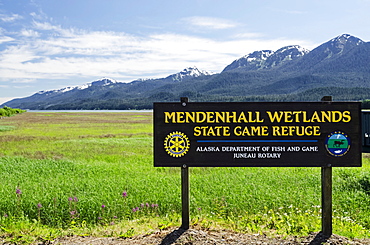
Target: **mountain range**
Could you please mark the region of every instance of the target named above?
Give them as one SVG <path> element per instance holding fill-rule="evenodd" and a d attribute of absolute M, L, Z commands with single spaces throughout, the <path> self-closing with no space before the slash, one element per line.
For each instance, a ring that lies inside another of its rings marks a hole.
<path fill-rule="evenodd" d="M 167 101 L 179 101 L 179 97 L 189 97 L 190 101 L 319 101 L 323 95 L 332 95 L 335 100 L 365 100 L 370 98 L 370 43 L 348 34 L 343 34 L 324 43 L 310 51 L 297 45 L 286 46 L 275 51 L 271 50 L 256 51 L 237 59 L 223 69 L 222 73 L 212 74 L 194 67 L 187 68 L 180 72 L 163 78 L 155 79 L 142 79 L 133 81 L 129 83 L 121 83 L 109 78 L 105 78 L 79 86 L 47 91 L 41 91 L 25 98 L 15 99 L 3 104 L 10 107 L 25 109 L 141 109 L 152 109 L 152 102 Z"/>

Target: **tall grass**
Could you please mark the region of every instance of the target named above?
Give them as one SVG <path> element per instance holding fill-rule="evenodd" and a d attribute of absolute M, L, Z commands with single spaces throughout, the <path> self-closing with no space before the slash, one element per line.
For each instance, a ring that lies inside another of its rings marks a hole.
<path fill-rule="evenodd" d="M 152 113 L 27 113 L 0 121 L 0 127 L 13 127 L 14 130 L 0 132 L 0 227 L 6 230 L 14 222 L 34 221 L 38 224 L 56 228 L 61 227 L 65 228 L 102 225 L 110 225 L 140 220 L 155 220 L 157 226 L 179 225 L 181 212 L 180 185 L 180 168 L 154 168 L 152 152 Z M 190 196 L 192 224 L 207 227 L 218 225 L 236 230 L 248 232 L 267 232 L 300 235 L 320 230 L 321 214 L 320 168 L 190 168 Z M 369 158 L 364 158 L 363 168 L 333 168 L 333 185 L 334 233 L 354 237 L 370 237 L 370 181 Z"/>

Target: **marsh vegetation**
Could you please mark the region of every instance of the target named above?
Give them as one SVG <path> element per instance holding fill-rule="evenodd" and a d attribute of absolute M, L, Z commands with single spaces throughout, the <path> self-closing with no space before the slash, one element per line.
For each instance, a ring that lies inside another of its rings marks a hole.
<path fill-rule="evenodd" d="M 128 237 L 153 230 L 179 226 L 181 222 L 180 169 L 153 167 L 153 131 L 152 113 L 124 113 L 28 112 L 0 121 L 0 228 L 0 235 L 11 241 L 31 241 L 35 239 L 50 239 L 68 234 Z M 220 227 L 246 233 L 261 233 L 275 235 L 304 235 L 321 230 L 320 168 L 190 168 L 190 198 L 191 226 L 205 228 Z M 370 238 L 370 168 L 369 158 L 364 155 L 362 168 L 333 168 L 333 233 L 347 237 Z"/>

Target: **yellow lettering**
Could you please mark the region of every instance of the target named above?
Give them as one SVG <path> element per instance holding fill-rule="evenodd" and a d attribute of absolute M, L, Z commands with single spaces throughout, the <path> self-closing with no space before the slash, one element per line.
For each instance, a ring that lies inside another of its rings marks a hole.
<path fill-rule="evenodd" d="M 321 134 L 320 130 L 320 126 L 313 126 L 313 135 L 316 136 L 320 136 Z"/>
<path fill-rule="evenodd" d="M 303 122 L 311 122 L 311 120 L 308 120 L 307 117 L 307 112 L 305 111 L 303 111 Z"/>
<path fill-rule="evenodd" d="M 197 127 L 194 127 L 194 136 L 200 136 L 201 135 L 201 131 L 199 126 L 195 126 Z"/>
<path fill-rule="evenodd" d="M 199 123 L 203 123 L 206 119 L 206 113 L 204 112 L 197 112 L 196 115 L 196 122 Z"/>
<path fill-rule="evenodd" d="M 214 112 L 206 112 L 207 116 L 207 123 L 214 123 L 215 122 L 213 117 L 214 117 L 213 113 L 214 115 Z"/>
<path fill-rule="evenodd" d="M 295 117 L 295 122 L 300 122 L 299 115 L 303 112 L 301 111 L 294 111 L 292 112 Z"/>
<path fill-rule="evenodd" d="M 350 111 L 344 111 L 343 114 L 343 122 L 346 122 L 344 123 L 349 122 L 351 121 L 351 118 Z"/>
<path fill-rule="evenodd" d="M 279 126 L 272 126 L 273 132 L 273 136 L 281 136 L 280 132 L 279 131 Z"/>
<path fill-rule="evenodd" d="M 296 135 L 299 136 L 304 136 L 305 134 L 304 127 L 302 126 L 298 127 L 297 125 L 296 130 Z"/>
<path fill-rule="evenodd" d="M 243 111 L 239 112 L 233 111 L 224 111 L 220 112 L 214 111 L 201 112 L 203 111 L 189 112 L 178 111 L 176 112 L 164 112 L 164 123 L 195 123 L 199 124 L 206 123 L 210 124 L 221 123 L 264 123 L 264 118 L 261 117 L 261 112 L 257 111 Z M 271 123 L 321 123 L 330 122 L 335 123 L 342 122 L 347 123 L 352 120 L 351 113 L 350 111 L 313 111 L 311 115 L 306 111 L 265 111 Z M 284 127 L 276 130 L 275 134 L 288 134 L 290 135 L 296 133 L 301 134 L 301 130 L 297 128 L 295 130 L 291 129 L 286 130 Z"/>
<path fill-rule="evenodd" d="M 262 126 L 262 135 L 260 136 L 268 136 L 269 134 L 268 130 L 268 126 Z"/>
<path fill-rule="evenodd" d="M 231 111 L 232 115 L 230 115 L 230 112 L 226 112 L 227 116 L 226 115 L 227 119 L 226 122 L 228 123 L 232 122 L 235 123 L 236 121 L 236 112 L 232 112 Z"/>
<path fill-rule="evenodd" d="M 290 111 L 284 111 L 284 122 L 293 122 L 292 116 L 292 112 Z"/>
<path fill-rule="evenodd" d="M 273 134 L 273 136 L 320 136 L 321 134 L 320 130 L 320 126 L 272 126 Z"/>
<path fill-rule="evenodd" d="M 256 113 L 256 122 L 262 123 L 263 121 L 264 123 L 264 119 L 261 119 L 260 116 L 260 112 L 258 111 L 254 112 Z"/>
<path fill-rule="evenodd" d="M 332 122 L 340 122 L 342 119 L 342 113 L 339 111 L 332 111 Z"/>
<path fill-rule="evenodd" d="M 289 126 L 289 131 L 288 135 L 291 136 L 293 136 L 293 133 L 296 131 L 296 127 Z"/>
<path fill-rule="evenodd" d="M 245 115 L 243 111 L 240 113 L 240 114 L 237 122 L 240 123 L 245 122 L 243 123 L 248 123 L 248 122 Z"/>
<path fill-rule="evenodd" d="M 270 111 L 266 111 L 266 112 L 268 115 L 270 119 L 270 122 L 275 122 L 276 119 L 276 122 L 280 122 L 282 118 L 283 114 L 283 112 L 281 111 L 277 112 L 276 110 L 272 115 L 272 112 Z"/>
<path fill-rule="evenodd" d="M 307 136 L 311 136 L 312 134 L 312 126 L 307 126 L 305 129 L 305 135 Z"/>
<path fill-rule="evenodd" d="M 214 131 L 213 127 L 209 127 L 208 130 L 206 137 L 207 136 L 216 136 Z"/>
<path fill-rule="evenodd" d="M 242 133 L 243 136 L 251 136 L 249 131 L 247 127 L 244 127 L 244 129 Z"/>
<path fill-rule="evenodd" d="M 234 133 L 236 136 L 240 136 L 241 135 L 241 131 L 239 130 L 241 130 L 241 126 L 236 126 L 234 129 Z"/>
<path fill-rule="evenodd" d="M 322 117 L 322 122 L 331 122 L 331 115 L 330 111 L 321 111 Z"/>
<path fill-rule="evenodd" d="M 195 122 L 195 112 L 187 112 L 185 113 L 186 119 L 186 123 Z"/>
<path fill-rule="evenodd" d="M 197 126 L 195 127 L 194 128 L 194 136 L 230 136 L 230 131 L 229 133 L 230 127 L 228 126 L 218 126 L 214 127 L 210 126 Z"/>
<path fill-rule="evenodd" d="M 311 122 L 316 122 L 314 121 L 318 122 L 321 122 L 320 118 L 317 111 L 314 111 L 314 112 L 311 118 Z"/>
<path fill-rule="evenodd" d="M 251 126 L 251 132 L 253 136 L 268 136 L 268 126 L 260 126 L 254 127 L 256 126 Z"/>
<path fill-rule="evenodd" d="M 267 136 L 269 135 L 268 126 L 245 126 L 243 129 L 242 126 L 236 126 L 234 129 L 234 134 L 237 136 Z"/>
<path fill-rule="evenodd" d="M 184 114 L 184 112 L 176 112 L 177 116 L 177 123 L 185 123 Z"/>
<path fill-rule="evenodd" d="M 230 131 L 229 133 L 230 127 L 226 126 L 223 126 L 223 136 L 230 136 Z"/>
<path fill-rule="evenodd" d="M 225 112 L 223 112 L 219 113 L 221 112 L 215 112 L 215 119 L 218 124 L 221 120 L 221 122 L 225 122 Z"/>
<path fill-rule="evenodd" d="M 169 120 L 172 120 L 172 123 L 176 123 L 175 117 L 175 113 L 173 112 L 169 113 L 171 112 L 164 112 L 165 118 L 165 123 L 169 123 Z"/>
<path fill-rule="evenodd" d="M 257 121 L 255 120 L 257 119 L 253 120 L 253 112 L 249 111 L 248 112 L 248 121 L 249 123 L 253 123 Z"/>
<path fill-rule="evenodd" d="M 281 136 L 289 136 L 288 131 L 288 126 L 281 126 Z"/>

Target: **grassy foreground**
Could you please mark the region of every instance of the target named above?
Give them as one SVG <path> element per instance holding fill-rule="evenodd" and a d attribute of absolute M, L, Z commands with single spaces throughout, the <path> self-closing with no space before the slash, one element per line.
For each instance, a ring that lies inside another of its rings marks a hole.
<path fill-rule="evenodd" d="M 152 113 L 97 113 L 43 113 L 28 112 L 16 116 L 0 120 L 0 236 L 9 236 L 8 240 L 30 242 L 36 239 L 51 239 L 56 236 L 72 234 L 85 235 L 129 236 L 154 229 L 181 225 L 180 168 L 154 168 L 152 152 Z M 321 195 L 320 168 L 190 168 L 190 201 L 192 224 L 207 228 L 218 226 L 244 232 L 262 232 L 270 234 L 303 235 L 321 230 Z M 362 168 L 333 168 L 333 233 L 349 237 L 370 238 L 370 160 L 364 156 Z"/>

